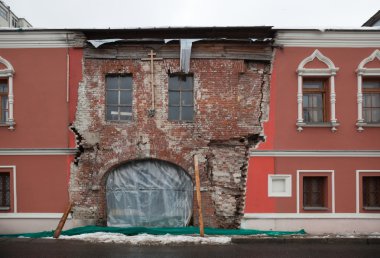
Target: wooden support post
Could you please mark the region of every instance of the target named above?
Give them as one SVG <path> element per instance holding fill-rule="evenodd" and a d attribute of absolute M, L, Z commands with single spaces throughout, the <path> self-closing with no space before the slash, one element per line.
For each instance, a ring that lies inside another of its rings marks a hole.
<path fill-rule="evenodd" d="M 59 223 L 54 233 L 54 238 L 59 238 L 60 235 L 65 223 L 67 219 L 68 215 L 70 212 L 72 208 L 72 203 L 70 202 L 67 209 L 64 214 L 63 214 Z"/>
<path fill-rule="evenodd" d="M 198 159 L 196 155 L 194 155 L 194 164 L 195 170 L 194 168 L 195 173 L 196 189 L 197 200 L 198 208 L 199 221 L 200 235 L 202 237 L 204 237 L 204 227 L 202 211 L 201 193 L 200 190 L 200 179 L 199 172 Z"/>

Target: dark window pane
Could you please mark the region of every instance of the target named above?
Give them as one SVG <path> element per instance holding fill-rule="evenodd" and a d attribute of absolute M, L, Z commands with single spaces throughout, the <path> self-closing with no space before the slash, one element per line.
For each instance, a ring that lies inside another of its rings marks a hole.
<path fill-rule="evenodd" d="M 308 95 L 303 95 L 303 107 L 308 107 L 309 105 L 309 99 Z"/>
<path fill-rule="evenodd" d="M 132 118 L 132 107 L 120 107 L 120 120 L 131 120 Z"/>
<path fill-rule="evenodd" d="M 4 173 L 0 173 L 0 207 L 10 207 L 10 174 L 6 172 L 7 173 L 2 172 Z"/>
<path fill-rule="evenodd" d="M 380 177 L 378 176 L 367 176 L 363 177 L 363 203 L 364 207 L 367 207 L 380 208 Z"/>
<path fill-rule="evenodd" d="M 192 106 L 190 107 L 182 107 L 182 119 L 180 120 L 191 121 L 193 120 L 193 116 L 194 110 L 193 112 L 193 108 Z"/>
<path fill-rule="evenodd" d="M 181 100 L 182 102 L 181 104 L 185 106 L 193 105 L 193 92 L 191 91 L 184 91 L 183 93 L 182 91 L 182 96 Z"/>
<path fill-rule="evenodd" d="M 180 87 L 184 90 L 192 90 L 193 88 L 193 77 L 191 76 L 186 76 L 185 79 L 185 81 L 183 81 L 181 86 L 183 87 Z"/>
<path fill-rule="evenodd" d="M 106 79 L 106 88 L 109 89 L 118 89 L 118 77 L 116 76 L 107 76 Z"/>
<path fill-rule="evenodd" d="M 380 93 L 374 93 L 376 94 L 372 94 L 372 100 L 371 98 L 372 106 L 373 107 L 380 107 Z"/>
<path fill-rule="evenodd" d="M 120 89 L 132 89 L 132 76 L 120 76 L 119 83 Z"/>
<path fill-rule="evenodd" d="M 366 89 L 380 89 L 380 81 L 364 81 L 363 84 L 363 88 Z"/>
<path fill-rule="evenodd" d="M 118 107 L 116 106 L 107 106 L 106 111 L 106 119 L 109 120 L 119 120 L 119 116 Z"/>
<path fill-rule="evenodd" d="M 323 82 L 321 81 L 304 81 L 303 84 L 303 88 L 306 89 L 317 89 L 322 90 L 323 88 Z"/>
<path fill-rule="evenodd" d="M 169 107 L 168 110 L 169 111 L 168 114 L 168 119 L 171 120 L 179 120 L 180 118 L 179 114 L 180 108 L 178 107 Z"/>
<path fill-rule="evenodd" d="M 363 107 L 369 107 L 373 106 L 371 104 L 371 94 L 363 94 Z"/>
<path fill-rule="evenodd" d="M 115 105 L 119 104 L 119 96 L 118 98 L 119 91 L 111 90 L 113 91 L 107 91 L 107 96 L 106 103 L 109 104 Z"/>
<path fill-rule="evenodd" d="M 180 88 L 179 84 L 180 85 L 179 77 L 177 76 L 172 76 L 170 77 L 169 78 L 169 90 L 179 90 Z"/>
<path fill-rule="evenodd" d="M 180 92 L 178 91 L 169 91 L 169 106 L 179 106 L 180 104 Z"/>
<path fill-rule="evenodd" d="M 326 207 L 325 199 L 324 199 L 326 195 L 325 191 L 326 177 L 303 177 L 303 206 L 306 207 Z"/>
<path fill-rule="evenodd" d="M 3 93 L 7 93 L 8 91 L 8 86 L 7 82 L 2 81 L 1 83 L 0 81 L 0 92 Z"/>
<path fill-rule="evenodd" d="M 380 108 L 375 108 L 373 109 L 372 110 L 372 121 L 370 122 L 375 123 L 380 123 Z"/>
<path fill-rule="evenodd" d="M 120 105 L 127 105 L 131 106 L 132 104 L 132 91 L 128 90 L 124 90 L 120 91 Z"/>

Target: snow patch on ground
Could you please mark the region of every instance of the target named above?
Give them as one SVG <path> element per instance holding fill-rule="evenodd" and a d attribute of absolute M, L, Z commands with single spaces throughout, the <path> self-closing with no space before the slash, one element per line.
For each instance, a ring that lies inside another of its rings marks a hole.
<path fill-rule="evenodd" d="M 96 232 L 98 233 L 93 233 L 77 235 L 73 236 L 61 236 L 58 238 L 62 239 L 79 240 L 92 242 L 111 243 L 125 243 L 135 245 L 157 245 L 180 244 L 210 244 L 214 245 L 231 244 L 231 237 L 221 236 L 208 236 L 204 237 L 194 236 L 186 236 L 182 235 L 178 236 L 166 234 L 167 235 L 158 235 L 160 236 L 145 234 L 141 234 L 133 236 L 127 236 L 123 234 L 117 233 L 112 233 Z"/>

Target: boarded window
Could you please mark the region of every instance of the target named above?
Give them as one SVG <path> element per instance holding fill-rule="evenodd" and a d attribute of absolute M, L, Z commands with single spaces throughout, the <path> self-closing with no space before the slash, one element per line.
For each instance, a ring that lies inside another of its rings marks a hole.
<path fill-rule="evenodd" d="M 326 121 L 326 114 L 327 110 L 326 99 L 326 89 L 325 82 L 320 80 L 305 80 L 303 83 L 303 116 L 304 122 L 309 123 L 321 123 Z"/>
<path fill-rule="evenodd" d="M 365 80 L 363 83 L 363 117 L 365 122 L 368 123 L 380 123 L 380 80 Z"/>
<path fill-rule="evenodd" d="M 194 111 L 193 77 L 189 75 L 171 75 L 169 78 L 169 90 L 168 95 L 169 93 L 168 118 L 169 120 L 180 121 L 193 121 Z"/>
<path fill-rule="evenodd" d="M 380 176 L 364 176 L 363 179 L 363 204 L 364 208 L 373 208 L 380 209 Z"/>
<path fill-rule="evenodd" d="M 308 177 L 303 177 L 303 206 L 305 209 L 310 208 L 325 208 L 327 207 L 326 200 L 327 193 L 326 192 L 327 177 L 312 177 L 306 176 Z"/>
<path fill-rule="evenodd" d="M 8 172 L 0 172 L 0 209 L 10 209 L 10 173 Z"/>
<path fill-rule="evenodd" d="M 106 78 L 106 120 L 111 121 L 127 121 L 132 119 L 132 102 L 133 98 L 132 81 L 132 75 L 107 75 Z"/>

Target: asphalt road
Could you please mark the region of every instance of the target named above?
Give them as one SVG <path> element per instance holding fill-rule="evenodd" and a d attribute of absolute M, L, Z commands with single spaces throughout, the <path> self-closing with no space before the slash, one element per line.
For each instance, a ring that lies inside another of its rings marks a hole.
<path fill-rule="evenodd" d="M 327 258 L 331 257 L 335 258 L 368 257 L 375 258 L 380 257 L 380 243 L 370 244 L 364 242 L 352 241 L 346 242 L 342 241 L 326 243 L 315 241 L 284 242 L 278 241 L 266 241 L 260 242 L 254 241 L 250 243 L 238 243 L 227 245 L 217 246 L 195 245 L 169 246 L 134 246 L 123 244 L 90 243 L 81 241 L 67 240 L 35 239 L 0 239 L 0 257 L 8 258 L 15 257 L 122 257 L 188 257 L 195 258 L 208 257 L 274 257 L 278 258 L 297 257 L 318 257 Z"/>

